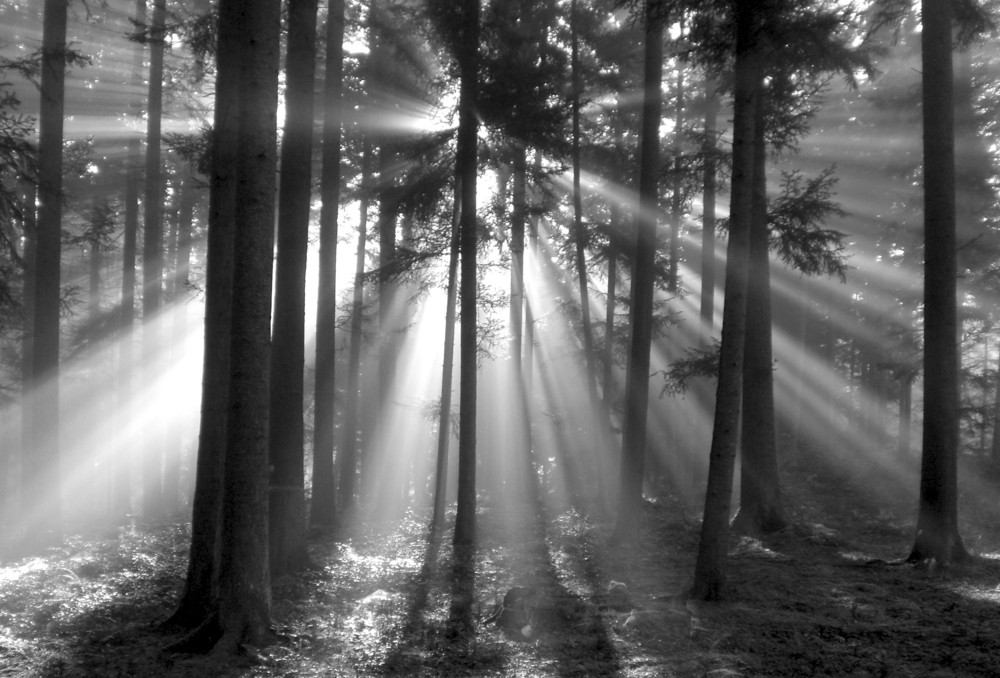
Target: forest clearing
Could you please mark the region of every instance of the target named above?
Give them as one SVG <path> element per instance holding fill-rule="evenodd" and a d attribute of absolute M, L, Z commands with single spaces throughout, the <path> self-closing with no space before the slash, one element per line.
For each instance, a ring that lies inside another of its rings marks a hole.
<path fill-rule="evenodd" d="M 539 520 L 527 509 L 500 511 L 493 505 L 483 506 L 475 634 L 469 639 L 448 632 L 449 546 L 428 546 L 426 514 L 418 512 L 368 528 L 356 537 L 314 539 L 310 549 L 314 567 L 274 583 L 275 640 L 234 660 L 167 651 L 178 631 L 160 626 L 171 612 L 181 583 L 188 534 L 184 525 L 132 526 L 116 536 L 83 532 L 42 557 L 6 564 L 0 571 L 0 675 L 9 676 L 608 676 L 661 678 L 834 676 L 915 678 L 996 676 L 1000 670 L 1000 521 L 1000 506 L 962 481 L 963 528 L 976 558 L 943 574 L 901 562 L 912 536 L 913 492 L 869 471 L 827 469 L 801 458 L 783 467 L 793 524 L 780 533 L 759 540 L 743 537 L 731 542 L 732 597 L 724 603 L 690 603 L 678 595 L 688 586 L 697 542 L 697 508 L 674 497 L 648 502 L 641 539 L 627 551 L 606 549 L 608 526 L 567 508 Z M 536 596 L 530 635 L 506 631 L 495 617 L 501 598 L 513 587 L 533 588 Z"/>

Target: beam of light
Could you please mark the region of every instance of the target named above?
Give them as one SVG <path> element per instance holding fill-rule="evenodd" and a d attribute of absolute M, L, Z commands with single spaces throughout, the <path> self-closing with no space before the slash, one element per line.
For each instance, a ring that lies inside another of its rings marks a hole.
<path fill-rule="evenodd" d="M 389 393 L 385 394 L 378 408 L 379 418 L 371 430 L 371 437 L 363 442 L 362 495 L 372 497 L 375 513 L 381 517 L 397 516 L 415 500 L 425 503 L 429 500 L 429 475 L 434 463 L 433 455 L 436 451 L 436 421 L 428 419 L 429 404 L 439 398 L 441 374 L 441 349 L 443 341 L 444 296 L 442 292 L 432 292 L 417 303 L 411 303 L 406 286 L 401 286 L 397 291 L 391 315 L 390 327 L 406 328 L 395 336 L 387 338 L 386 349 L 395 351 L 395 373 Z M 371 389 L 378 389 L 375 374 L 368 374 Z M 369 372 L 378 372 L 376 367 Z"/>
<path fill-rule="evenodd" d="M 165 307 L 156 319 L 148 321 L 147 327 L 156 326 L 162 337 L 154 363 L 141 365 L 122 366 L 116 364 L 120 342 L 137 342 L 137 332 L 118 339 L 104 339 L 64 360 L 61 366 L 60 460 L 61 484 L 51 490 L 61 494 L 63 515 L 70 526 L 84 520 L 100 520 L 110 512 L 112 474 L 121 463 L 129 467 L 134 507 L 139 493 L 138 475 L 148 438 L 154 432 L 168 432 L 166 453 L 189 461 L 197 441 L 197 415 L 201 391 L 202 305 L 196 300 Z M 3 419 L 5 440 L 19 441 L 19 407 L 5 408 Z M 133 390 L 127 403 L 122 401 L 115 388 L 117 369 L 132 371 Z M 184 335 L 179 336 L 175 333 L 177 313 L 186 314 Z M 22 524 L 34 511 L 29 502 L 22 501 Z"/>

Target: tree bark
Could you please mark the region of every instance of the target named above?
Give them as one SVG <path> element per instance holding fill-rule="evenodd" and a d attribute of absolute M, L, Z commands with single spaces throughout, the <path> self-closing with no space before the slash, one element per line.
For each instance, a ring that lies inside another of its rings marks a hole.
<path fill-rule="evenodd" d="M 924 354 L 924 418 L 918 519 L 915 540 L 908 561 L 934 561 L 939 568 L 968 556 L 958 531 L 958 492 L 957 488 L 959 356 L 956 338 L 957 322 L 957 287 L 953 71 L 952 66 L 952 6 L 947 0 L 922 0 L 922 92 L 924 179 L 924 307 L 925 311 Z"/>
<path fill-rule="evenodd" d="M 203 367 L 198 449 L 195 467 L 195 487 L 192 503 L 191 540 L 185 584 L 177 609 L 167 621 L 193 630 L 217 609 L 218 595 L 223 476 L 226 451 L 230 372 L 230 357 L 236 221 L 235 216 L 237 176 L 235 169 L 239 107 L 240 35 L 233 27 L 240 21 L 240 5 L 234 0 L 220 4 L 219 24 L 228 28 L 219 32 L 217 48 L 217 71 L 225 76 L 217 79 L 211 145 L 211 167 L 206 265 Z"/>
<path fill-rule="evenodd" d="M 742 404 L 740 506 L 733 523 L 733 531 L 753 535 L 774 532 L 784 528 L 787 524 L 781 500 L 775 425 L 769 239 L 767 220 L 766 159 L 763 92 L 757 98 L 755 119 L 753 197 L 749 238 Z"/>
<path fill-rule="evenodd" d="M 37 165 L 38 189 L 38 209 L 34 253 L 33 308 L 29 388 L 25 402 L 26 417 L 22 492 L 25 534 L 30 549 L 51 544 L 59 540 L 61 516 L 59 342 L 62 194 L 62 153 L 64 112 L 67 3 L 63 0 L 45 0 L 42 43 L 41 95 Z"/>
<path fill-rule="evenodd" d="M 477 118 L 480 5 L 479 0 L 465 0 L 460 7 L 463 15 L 462 34 L 457 54 L 460 75 L 459 122 L 456 156 L 456 171 L 461 189 L 460 246 L 461 259 L 460 404 L 457 513 L 453 540 L 456 587 L 453 594 L 451 616 L 461 630 L 471 631 L 474 593 L 474 566 L 476 494 L 477 368 L 477 191 Z"/>
<path fill-rule="evenodd" d="M 314 91 L 317 0 L 291 0 L 288 5 L 288 43 L 286 61 L 285 125 L 281 148 L 279 199 L 269 401 L 270 417 L 269 437 L 270 477 L 269 512 L 270 565 L 273 578 L 297 570 L 308 562 L 305 535 L 306 521 L 304 463 L 304 349 L 305 286 L 311 201 Z"/>
<path fill-rule="evenodd" d="M 223 28 L 241 30 L 240 111 L 237 142 L 236 233 L 233 291 L 229 405 L 222 520 L 219 619 L 223 635 L 215 649 L 226 654 L 244 643 L 260 645 L 268 639 L 270 620 L 270 591 L 268 545 L 268 389 L 275 178 L 277 148 L 276 127 L 280 21 L 280 0 L 255 0 L 242 8 L 243 23 Z"/>
<path fill-rule="evenodd" d="M 628 543 L 634 540 L 641 514 L 643 477 L 646 448 L 652 321 L 658 204 L 659 140 L 664 20 L 658 15 L 661 5 L 660 0 L 647 0 L 645 33 L 644 90 L 640 143 L 639 201 L 637 218 L 638 230 L 634 251 L 631 293 L 631 338 L 627 366 L 618 515 L 612 541 L 618 543 Z"/>
<path fill-rule="evenodd" d="M 704 156 L 703 185 L 701 277 L 700 304 L 700 314 L 703 345 L 707 346 L 712 333 L 714 322 L 715 270 L 716 185 L 717 179 L 716 145 L 718 106 L 718 98 L 715 81 L 708 77 L 705 84 L 706 101 L 703 154 Z"/>
<path fill-rule="evenodd" d="M 704 514 L 691 596 L 697 599 L 714 600 L 723 597 L 726 582 L 725 562 L 735 460 L 739 430 L 746 314 L 747 256 L 754 183 L 754 140 L 756 100 L 759 95 L 761 76 L 759 47 L 756 42 L 756 4 L 739 0 L 735 5 L 736 17 L 736 45 L 733 144 L 733 161 L 729 236 L 725 277 L 725 291 L 718 382 Z"/>
<path fill-rule="evenodd" d="M 336 518 L 336 478 L 334 469 L 336 330 L 336 266 L 340 193 L 344 48 L 344 28 L 345 0 L 332 0 L 327 11 L 323 128 L 323 161 L 321 179 L 322 205 L 320 219 L 319 285 L 317 305 L 315 400 L 312 496 L 310 523 L 315 526 L 335 524 Z"/>
<path fill-rule="evenodd" d="M 669 252 L 668 291 L 676 294 L 679 286 L 679 243 L 683 217 L 682 146 L 684 118 L 684 71 L 683 64 L 677 63 L 676 74 L 675 125 L 673 132 L 673 161 L 672 165 L 670 233 Z M 680 40 L 684 40 L 684 20 L 682 11 L 680 23 Z"/>
<path fill-rule="evenodd" d="M 127 152 L 124 169 L 125 177 L 124 205 L 125 209 L 122 252 L 122 280 L 121 301 L 118 320 L 118 364 L 116 393 L 117 397 L 116 414 L 122 421 L 129 417 L 128 410 L 133 401 L 134 379 L 134 339 L 137 238 L 139 217 L 139 192 L 143 174 L 143 165 L 141 157 L 141 139 L 137 133 L 130 133 L 127 142 Z M 131 510 L 131 472 L 129 459 L 121 455 L 115 455 L 112 513 L 123 519 Z M 133 54 L 131 84 L 137 91 L 141 89 L 143 78 L 142 72 L 144 49 L 140 42 L 132 46 Z M 146 23 L 146 0 L 135 0 L 134 24 L 139 27 Z M 140 96 L 135 96 L 131 105 L 130 113 L 136 121 L 141 117 L 142 103 Z"/>
<path fill-rule="evenodd" d="M 347 522 L 355 511 L 359 456 L 358 438 L 361 365 L 361 348 L 363 343 L 364 273 L 369 202 L 370 171 L 372 148 L 366 137 L 362 143 L 362 159 L 358 236 L 356 251 L 353 298 L 351 316 L 350 347 L 344 409 L 343 440 L 337 461 L 342 519 Z M 363 445 L 367 445 L 367 440 L 362 439 Z"/>
<path fill-rule="evenodd" d="M 147 116 L 143 239 L 143 334 L 142 347 L 144 370 L 153 370 L 155 365 L 162 364 L 162 333 L 159 316 L 163 303 L 163 192 L 161 150 L 161 132 L 163 89 L 163 64 L 165 29 L 165 0 L 154 0 L 150 26 L 147 36 L 150 52 L 149 82 Z M 143 489 L 142 510 L 147 519 L 160 517 L 164 510 L 163 478 L 164 448 L 162 427 L 156 427 L 146 435 L 142 468 Z M 144 379 L 148 387 L 152 385 L 156 375 L 148 372 Z"/>

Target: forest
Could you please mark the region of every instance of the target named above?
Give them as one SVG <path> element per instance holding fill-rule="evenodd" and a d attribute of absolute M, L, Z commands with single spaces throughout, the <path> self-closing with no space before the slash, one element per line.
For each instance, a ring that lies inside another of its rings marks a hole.
<path fill-rule="evenodd" d="M 997 5 L 986 0 L 0 0 L 0 676 L 824 676 L 1000 676 L 1000 116 Z"/>

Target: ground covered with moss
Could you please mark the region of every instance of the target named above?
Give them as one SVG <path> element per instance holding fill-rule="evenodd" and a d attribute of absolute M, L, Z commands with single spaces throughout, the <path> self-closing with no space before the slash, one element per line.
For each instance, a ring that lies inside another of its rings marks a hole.
<path fill-rule="evenodd" d="M 481 505 L 473 635 L 465 638 L 448 622 L 451 584 L 447 538 L 439 547 L 427 542 L 426 514 L 414 511 L 394 522 L 361 527 L 352 534 L 318 536 L 311 544 L 314 568 L 274 583 L 275 642 L 234 659 L 165 652 L 180 635 L 162 626 L 178 596 L 185 565 L 187 528 L 184 524 L 134 525 L 107 530 L 85 529 L 42 556 L 4 562 L 0 568 L 0 676 L 598 676 L 653 677 L 810 676 L 903 677 L 1000 675 L 1000 510 L 994 485 L 968 473 L 962 487 L 962 531 L 974 559 L 940 573 L 901 563 L 913 538 L 915 478 L 894 479 L 869 468 L 848 473 L 801 461 L 783 469 L 791 527 L 766 539 L 732 538 L 729 599 L 715 604 L 688 602 L 681 595 L 691 575 L 698 540 L 699 506 L 668 495 L 646 504 L 639 543 L 627 549 L 606 546 L 612 524 L 566 507 L 542 510 Z"/>

